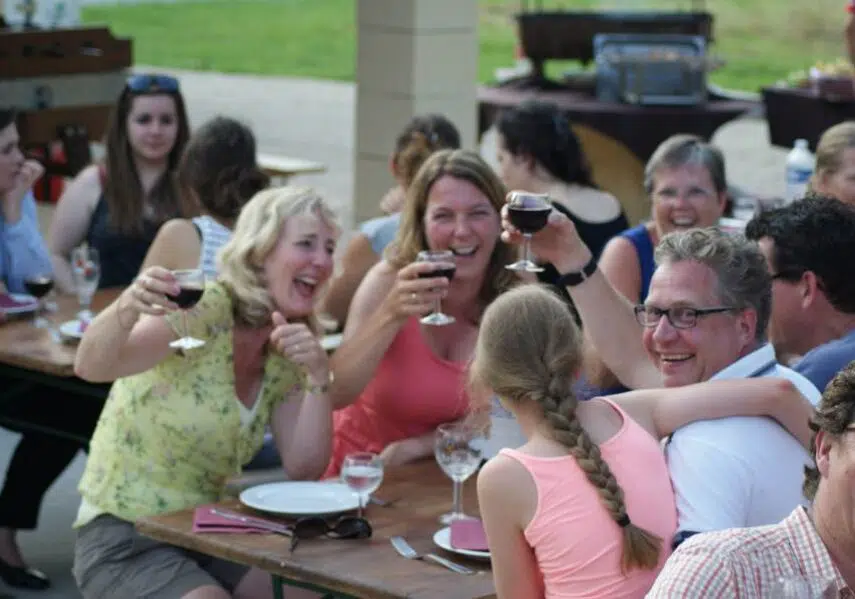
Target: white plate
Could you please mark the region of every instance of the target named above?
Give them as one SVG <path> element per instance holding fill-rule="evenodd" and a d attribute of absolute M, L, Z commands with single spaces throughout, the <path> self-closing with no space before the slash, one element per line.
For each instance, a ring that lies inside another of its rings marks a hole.
<path fill-rule="evenodd" d="M 82 339 L 83 333 L 81 329 L 81 320 L 75 319 L 62 323 L 59 327 L 59 332 L 65 337 L 75 339 Z"/>
<path fill-rule="evenodd" d="M 345 484 L 338 482 L 319 482 L 287 481 L 260 485 L 244 490 L 239 497 L 240 501 L 249 507 L 265 512 L 295 516 L 318 515 L 333 515 L 357 509 L 359 505 L 358 498 Z"/>
<path fill-rule="evenodd" d="M 446 527 L 436 532 L 433 537 L 433 541 L 436 545 L 445 550 L 450 552 L 469 557 L 484 560 L 490 560 L 491 556 L 489 551 L 478 551 L 454 548 L 451 544 L 451 532 L 450 527 Z"/>
<path fill-rule="evenodd" d="M 0 312 L 9 315 L 21 314 L 35 311 L 38 307 L 38 300 L 34 296 L 26 294 L 20 294 L 10 293 L 7 295 L 17 302 L 28 302 L 25 304 L 7 308 L 0 308 Z"/>
<path fill-rule="evenodd" d="M 328 352 L 337 349 L 341 343 L 343 335 L 341 334 L 330 334 L 324 336 L 321 340 L 321 345 L 324 350 Z"/>

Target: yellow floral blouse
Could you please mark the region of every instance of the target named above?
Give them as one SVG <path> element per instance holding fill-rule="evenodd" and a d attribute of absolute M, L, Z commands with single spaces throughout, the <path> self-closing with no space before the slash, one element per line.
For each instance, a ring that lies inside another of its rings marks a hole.
<path fill-rule="evenodd" d="M 248 422 L 241 423 L 242 406 L 236 396 L 233 362 L 233 314 L 231 298 L 221 283 L 209 283 L 201 300 L 187 317 L 190 336 L 205 340 L 206 345 L 183 354 L 173 354 L 149 371 L 117 380 L 113 385 L 92 439 L 88 461 L 79 486 L 83 501 L 75 526 L 80 527 L 104 512 L 131 522 L 144 516 L 179 510 L 218 500 L 228 478 L 237 473 L 258 452 L 273 408 L 292 391 L 304 384 L 303 376 L 297 366 L 272 351 L 266 358 L 262 388 Z M 165 317 L 178 334 L 184 333 L 181 313 L 174 313 Z"/>

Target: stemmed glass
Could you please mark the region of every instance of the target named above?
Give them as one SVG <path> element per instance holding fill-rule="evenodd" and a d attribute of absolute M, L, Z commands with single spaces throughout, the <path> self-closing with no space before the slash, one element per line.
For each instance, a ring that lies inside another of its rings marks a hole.
<path fill-rule="evenodd" d="M 436 431 L 434 449 L 436 460 L 441 468 L 453 481 L 453 507 L 451 512 L 444 514 L 440 517 L 440 522 L 447 525 L 455 520 L 467 518 L 462 509 L 462 483 L 478 470 L 482 460 L 482 450 L 485 440 L 483 428 L 474 426 L 470 423 L 448 423 L 439 426 Z"/>
<path fill-rule="evenodd" d="M 444 277 L 451 281 L 456 271 L 456 265 L 453 252 L 449 251 L 422 251 L 417 255 L 416 262 L 432 262 L 437 265 L 434 270 L 418 274 L 420 278 L 425 278 Z M 442 313 L 441 300 L 437 298 L 434 312 L 422 318 L 420 322 L 427 325 L 442 326 L 455 322 L 455 318 L 449 315 Z"/>
<path fill-rule="evenodd" d="M 171 271 L 180 288 L 179 294 L 168 296 L 181 309 L 184 332 L 184 336 L 179 339 L 173 341 L 168 345 L 172 348 L 184 350 L 191 350 L 205 345 L 205 341 L 194 338 L 189 335 L 189 329 L 187 323 L 187 312 L 200 300 L 204 293 L 205 279 L 204 272 L 200 269 L 188 269 Z"/>
<path fill-rule="evenodd" d="M 832 585 L 831 581 L 815 577 L 792 576 L 779 578 L 773 586 L 772 591 L 769 596 L 778 599 L 822 599 L 827 596 L 836 596 L 836 593 L 828 593 L 829 589 Z"/>
<path fill-rule="evenodd" d="M 50 328 L 50 323 L 44 316 L 47 310 L 45 298 L 53 288 L 54 283 L 52 273 L 37 273 L 27 277 L 24 281 L 24 285 L 28 292 L 38 300 L 38 306 L 36 312 L 36 317 L 33 324 L 36 328 Z"/>
<path fill-rule="evenodd" d="M 505 267 L 517 271 L 540 272 L 544 269 L 531 260 L 531 254 L 530 245 L 532 236 L 546 226 L 551 209 L 552 211 L 549 195 L 515 191 L 510 193 L 508 200 L 508 218 L 513 226 L 522 234 L 525 240 L 524 247 L 524 258 Z"/>
<path fill-rule="evenodd" d="M 359 500 L 358 517 L 362 518 L 364 506 L 373 492 L 377 490 L 382 482 L 384 473 L 382 460 L 377 454 L 365 452 L 345 455 L 341 470 L 341 478 L 350 489 L 357 495 Z"/>
<path fill-rule="evenodd" d="M 96 249 L 86 246 L 82 246 L 72 250 L 72 272 L 76 291 L 81 309 L 78 316 L 81 322 L 89 322 L 93 316 L 90 308 L 93 295 L 98 287 L 101 272 L 99 254 Z"/>

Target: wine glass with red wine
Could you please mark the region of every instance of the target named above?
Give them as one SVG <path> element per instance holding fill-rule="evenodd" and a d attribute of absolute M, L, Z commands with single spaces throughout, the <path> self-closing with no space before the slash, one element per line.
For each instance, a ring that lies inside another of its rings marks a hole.
<path fill-rule="evenodd" d="M 546 226 L 552 208 L 548 195 L 516 191 L 511 193 L 508 202 L 508 218 L 515 228 L 519 230 L 525 239 L 523 259 L 505 267 L 517 271 L 540 272 L 544 269 L 531 260 L 530 245 L 531 237 Z"/>
<path fill-rule="evenodd" d="M 203 271 L 199 269 L 171 271 L 180 288 L 179 294 L 169 296 L 182 312 L 182 317 L 184 332 L 184 336 L 170 343 L 171 348 L 186 350 L 192 350 L 205 345 L 205 341 L 190 336 L 187 321 L 187 312 L 195 306 L 204 294 L 205 282 L 205 276 Z"/>
<path fill-rule="evenodd" d="M 33 324 L 37 328 L 50 328 L 50 322 L 42 315 L 46 312 L 45 298 L 53 288 L 54 282 L 51 274 L 45 273 L 39 273 L 26 278 L 23 283 L 28 292 L 38 300 L 38 307 L 36 311 L 36 317 Z"/>
<path fill-rule="evenodd" d="M 418 254 L 416 261 L 421 262 L 431 262 L 436 265 L 434 270 L 418 274 L 420 278 L 425 278 L 444 277 L 451 281 L 456 271 L 456 265 L 454 261 L 454 254 L 450 251 L 423 251 Z M 441 305 L 441 300 L 437 298 L 434 312 L 422 318 L 420 322 L 424 324 L 436 326 L 443 326 L 455 322 L 455 318 L 442 312 Z"/>

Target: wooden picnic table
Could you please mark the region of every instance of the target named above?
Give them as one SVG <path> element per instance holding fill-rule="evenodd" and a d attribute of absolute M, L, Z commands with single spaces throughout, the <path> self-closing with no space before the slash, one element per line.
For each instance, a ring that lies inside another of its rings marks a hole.
<path fill-rule="evenodd" d="M 33 326 L 31 317 L 19 317 L 0 325 L 0 364 L 30 371 L 37 374 L 63 378 L 74 378 L 74 363 L 76 352 L 76 344 L 57 342 L 47 329 L 38 329 Z M 53 327 L 58 327 L 61 323 L 74 319 L 80 310 L 77 296 L 59 295 L 56 299 L 58 310 L 46 315 L 50 320 Z M 92 310 L 97 312 L 110 304 L 121 292 L 121 288 L 98 290 L 92 300 Z"/>
<path fill-rule="evenodd" d="M 426 460 L 415 464 L 388 469 L 377 495 L 385 500 L 398 500 L 388 507 L 370 505 L 365 512 L 373 527 L 373 538 L 364 540 L 346 540 L 324 539 L 301 541 L 294 554 L 288 552 L 288 539 L 272 534 L 236 534 L 192 533 L 194 509 L 139 519 L 136 527 L 143 535 L 187 549 L 265 570 L 274 576 L 274 589 L 279 590 L 283 584 L 307 588 L 341 598 L 358 599 L 484 599 L 496 597 L 488 563 L 445 552 L 433 544 L 432 535 L 443 526 L 438 521 L 438 517 L 451 509 L 452 485 L 433 460 Z M 434 552 L 478 570 L 477 574 L 469 576 L 455 573 L 429 562 L 408 560 L 398 555 L 390 543 L 390 538 L 397 535 L 405 537 L 418 552 Z M 473 476 L 464 486 L 464 503 L 468 515 L 478 515 L 475 481 Z M 235 500 L 222 502 L 222 508 L 258 515 Z M 267 519 L 278 519 L 264 514 Z"/>

